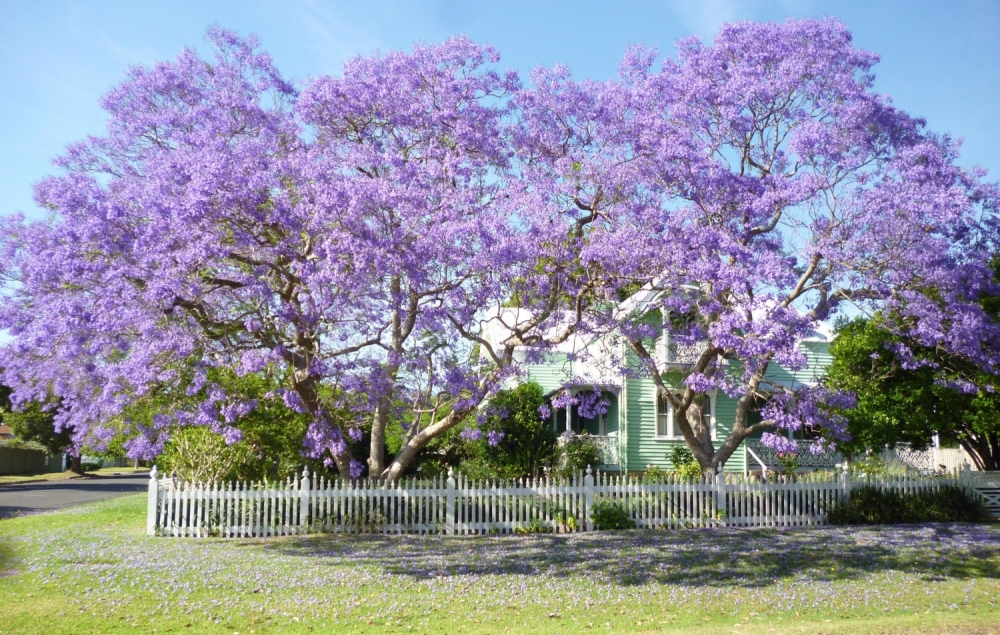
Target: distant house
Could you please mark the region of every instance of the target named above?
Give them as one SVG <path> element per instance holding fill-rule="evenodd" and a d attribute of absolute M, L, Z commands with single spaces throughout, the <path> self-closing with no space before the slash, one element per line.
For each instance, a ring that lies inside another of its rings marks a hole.
<path fill-rule="evenodd" d="M 10 427 L 5 425 L 0 424 L 0 439 L 7 439 L 13 437 L 13 433 Z"/>
<path fill-rule="evenodd" d="M 636 358 L 621 345 L 610 345 L 602 338 L 570 337 L 539 361 L 527 365 L 527 378 L 541 385 L 550 400 L 565 392 L 599 391 L 609 405 L 607 413 L 591 419 L 580 416 L 575 405 L 552 410 L 552 429 L 561 435 L 586 434 L 598 443 L 603 455 L 603 470 L 642 471 L 651 466 L 670 470 L 669 453 L 674 446 L 685 443 L 679 429 L 675 427 L 673 409 L 665 400 L 657 398 L 654 381 L 644 373 L 626 375 L 621 370 L 621 359 L 639 368 Z M 772 363 L 766 375 L 772 382 L 793 388 L 805 384 L 816 384 L 831 361 L 829 345 L 833 337 L 831 332 L 816 331 L 798 344 L 809 362 L 803 370 L 792 370 Z M 654 343 L 658 366 L 667 385 L 680 387 L 684 372 L 698 357 L 704 345 L 678 345 L 665 336 Z M 742 444 L 725 465 L 725 471 L 763 471 L 779 467 L 775 452 L 761 445 L 758 434 Z M 737 400 L 712 390 L 702 410 L 720 446 L 732 428 Z M 498 320 L 488 321 L 484 334 L 491 343 L 498 344 L 508 333 L 500 324 L 510 324 L 526 317 L 502 315 L 520 309 L 497 309 Z M 841 458 L 833 452 L 815 457 L 804 451 L 809 442 L 800 440 L 800 466 L 805 467 L 832 467 Z M 652 309 L 650 319 L 661 319 L 658 309 Z M 753 412 L 748 423 L 753 423 Z"/>

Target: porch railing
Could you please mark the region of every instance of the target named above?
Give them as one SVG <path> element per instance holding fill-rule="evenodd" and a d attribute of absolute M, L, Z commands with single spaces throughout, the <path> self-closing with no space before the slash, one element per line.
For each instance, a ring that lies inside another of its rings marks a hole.
<path fill-rule="evenodd" d="M 820 454 L 813 454 L 810 449 L 811 441 L 796 440 L 797 448 L 796 456 L 798 467 L 802 470 L 833 469 L 844 461 L 844 457 L 838 452 L 828 450 Z M 747 469 L 764 472 L 780 470 L 782 466 L 778 456 L 778 451 L 764 445 L 758 440 L 746 440 L 745 444 L 747 455 Z"/>
<path fill-rule="evenodd" d="M 611 466 L 620 467 L 622 463 L 618 434 L 599 435 L 563 433 L 558 438 L 558 444 L 562 446 L 574 440 L 585 439 L 595 444 L 600 452 L 602 461 L 601 466 L 604 467 Z"/>
<path fill-rule="evenodd" d="M 680 364 L 684 365 L 696 363 L 699 358 L 707 348 L 707 342 L 700 342 L 693 344 L 683 344 L 674 342 L 670 342 L 666 347 L 666 362 L 669 364 Z"/>

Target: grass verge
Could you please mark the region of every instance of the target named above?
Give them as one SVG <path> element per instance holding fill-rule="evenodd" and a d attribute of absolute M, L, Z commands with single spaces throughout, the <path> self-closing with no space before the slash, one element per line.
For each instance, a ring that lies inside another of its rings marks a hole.
<path fill-rule="evenodd" d="M 84 475 L 80 475 L 70 471 L 32 475 L 16 475 L 0 476 L 0 485 L 9 484 L 29 483 L 43 481 L 57 481 L 91 477 L 96 476 L 105 476 L 123 474 L 148 474 L 150 468 L 114 467 L 110 467 L 89 471 Z"/>
<path fill-rule="evenodd" d="M 478 537 L 408 536 L 314 536 L 250 541 L 148 538 L 143 535 L 144 495 L 125 497 L 62 511 L 0 521 L 0 597 L 5 599 L 0 632 L 21 634 L 78 633 L 369 633 L 837 633 L 1000 633 L 1000 526 L 951 524 L 879 527 L 834 527 L 794 530 L 724 530 L 597 532 L 589 534 Z"/>

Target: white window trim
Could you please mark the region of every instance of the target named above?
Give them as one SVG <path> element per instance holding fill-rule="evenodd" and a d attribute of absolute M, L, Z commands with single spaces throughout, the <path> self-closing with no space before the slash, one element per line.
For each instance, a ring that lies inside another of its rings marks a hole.
<path fill-rule="evenodd" d="M 654 392 L 654 440 L 670 441 L 677 440 L 683 440 L 683 436 L 675 427 L 674 410 L 672 404 L 667 403 L 667 426 L 668 434 L 665 436 L 659 434 L 660 409 L 660 397 Z M 716 403 L 717 391 L 713 389 L 707 393 L 709 398 L 711 413 L 711 439 L 714 441 L 718 440 L 718 431 L 716 411 Z"/>

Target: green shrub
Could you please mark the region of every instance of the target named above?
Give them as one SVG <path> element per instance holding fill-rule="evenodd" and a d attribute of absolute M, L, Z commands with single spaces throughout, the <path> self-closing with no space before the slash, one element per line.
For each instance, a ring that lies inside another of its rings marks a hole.
<path fill-rule="evenodd" d="M 635 524 L 631 516 L 623 506 L 606 501 L 600 501 L 591 506 L 591 518 L 598 529 L 629 529 L 634 528 Z"/>
<path fill-rule="evenodd" d="M 667 457 L 670 461 L 674 472 L 684 480 L 692 480 L 700 478 L 703 472 L 701 467 L 697 460 L 688 448 L 684 445 L 675 445 L 667 455 Z"/>
<path fill-rule="evenodd" d="M 957 486 L 943 486 L 937 490 L 906 494 L 893 490 L 883 490 L 870 486 L 862 486 L 852 491 L 849 500 L 834 505 L 827 513 L 828 522 L 835 525 L 867 525 L 935 522 L 981 522 L 990 517 L 981 502 L 965 489 Z"/>
<path fill-rule="evenodd" d="M 536 518 L 530 521 L 529 523 L 516 526 L 514 530 L 516 534 L 530 534 L 549 533 L 553 530 L 546 526 L 544 522 L 540 519 Z"/>
<path fill-rule="evenodd" d="M 89 472 L 99 470 L 102 466 L 102 462 L 94 462 L 89 461 L 81 463 L 81 469 L 85 472 Z"/>
<path fill-rule="evenodd" d="M 588 466 L 595 470 L 603 461 L 601 452 L 595 441 L 584 434 L 572 438 L 561 447 L 562 455 L 557 473 L 560 476 L 569 477 L 586 472 Z"/>
<path fill-rule="evenodd" d="M 887 461 L 878 455 L 867 455 L 863 459 L 850 462 L 849 467 L 852 476 L 874 477 L 874 476 L 897 477 L 913 476 L 917 471 L 898 460 Z"/>
<path fill-rule="evenodd" d="M 228 445 L 223 436 L 205 427 L 198 426 L 179 429 L 172 435 L 163 452 L 157 459 L 157 465 L 163 474 L 176 473 L 181 479 L 202 482 L 235 480 L 240 476 L 240 468 L 246 464 L 250 454 L 243 444 Z"/>
<path fill-rule="evenodd" d="M 668 473 L 657 466 L 649 464 L 647 464 L 644 474 L 646 480 L 654 482 L 663 482 L 666 478 Z"/>
<path fill-rule="evenodd" d="M 799 466 L 799 463 L 797 454 L 793 452 L 778 452 L 777 458 L 780 465 L 781 465 L 781 473 L 788 475 L 795 473 Z"/>

